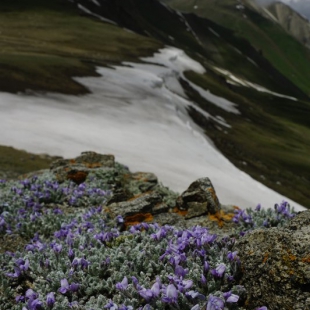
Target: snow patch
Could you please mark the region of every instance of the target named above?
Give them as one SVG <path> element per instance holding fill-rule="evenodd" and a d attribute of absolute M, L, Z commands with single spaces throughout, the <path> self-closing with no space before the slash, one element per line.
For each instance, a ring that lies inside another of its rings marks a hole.
<path fill-rule="evenodd" d="M 268 188 L 238 169 L 221 154 L 198 126 L 192 121 L 187 112 L 188 107 L 193 107 L 205 115 L 224 122 L 219 116 L 215 117 L 197 107 L 182 95 L 177 82 L 165 82 L 174 77 L 182 76 L 184 70 L 193 70 L 202 74 L 206 70 L 198 63 L 188 57 L 183 51 L 171 48 L 165 48 L 152 57 L 144 59 L 144 64 L 129 63 L 111 68 L 97 68 L 102 77 L 75 78 L 92 92 L 84 96 L 72 96 L 57 94 L 17 95 L 0 92 L 0 145 L 7 145 L 37 153 L 47 153 L 53 155 L 60 155 L 68 158 L 77 156 L 82 151 L 89 150 L 116 155 L 117 161 L 129 166 L 132 171 L 153 171 L 165 185 L 178 192 L 182 192 L 195 180 L 202 177 L 209 177 L 214 185 L 221 203 L 238 205 L 243 208 L 254 207 L 260 202 L 265 209 L 285 199 L 294 206 L 296 210 L 303 210 L 303 207 Z"/>
<path fill-rule="evenodd" d="M 227 82 L 233 85 L 240 85 L 246 87 L 250 87 L 255 89 L 260 92 L 263 92 L 268 93 L 274 96 L 291 100 L 296 101 L 298 101 L 298 99 L 293 97 L 281 94 L 271 91 L 264 87 L 254 83 L 248 81 L 237 77 L 230 72 L 226 70 L 220 68 L 214 67 L 215 70 L 221 73 L 227 77 L 228 78 Z"/>

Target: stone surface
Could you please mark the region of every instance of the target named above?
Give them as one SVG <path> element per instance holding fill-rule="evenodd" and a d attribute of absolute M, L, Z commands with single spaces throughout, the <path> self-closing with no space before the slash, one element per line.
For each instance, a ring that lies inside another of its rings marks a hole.
<path fill-rule="evenodd" d="M 126 227 L 139 223 L 143 221 L 150 222 L 156 222 L 162 225 L 168 224 L 180 227 L 190 227 L 194 225 L 208 226 L 212 232 L 221 235 L 226 235 L 230 233 L 234 224 L 231 220 L 233 216 L 234 208 L 230 207 L 221 206 L 215 192 L 215 190 L 209 178 L 201 178 L 192 183 L 187 190 L 183 192 L 180 196 L 159 183 L 155 174 L 147 172 L 130 172 L 127 167 L 121 165 L 115 162 L 113 155 L 104 155 L 93 152 L 84 152 L 75 159 L 60 159 L 51 164 L 51 171 L 56 177 L 58 181 L 62 182 L 68 179 L 78 184 L 82 183 L 90 177 L 97 176 L 102 179 L 105 179 L 113 194 L 104 208 L 104 211 L 109 213 L 113 216 L 122 215 L 125 221 Z"/>
<path fill-rule="evenodd" d="M 80 184 L 85 181 L 89 173 L 93 170 L 99 168 L 108 170 L 113 168 L 115 164 L 114 155 L 105 155 L 99 154 L 95 152 L 84 152 L 79 156 L 74 159 L 60 159 L 52 163 L 50 167 L 51 172 L 54 173 L 58 181 L 62 182 L 66 180 L 71 180 L 77 184 Z"/>
<path fill-rule="evenodd" d="M 188 212 L 186 216 L 188 218 L 199 216 L 205 214 L 215 214 L 220 211 L 221 207 L 217 196 L 214 188 L 209 178 L 201 178 L 197 180 L 190 185 L 187 190 L 180 195 L 177 200 L 177 207 L 181 210 L 187 210 Z"/>
<path fill-rule="evenodd" d="M 257 229 L 240 239 L 236 247 L 239 252 L 243 272 L 242 283 L 248 291 L 248 305 L 253 308 L 262 305 L 266 305 L 269 310 L 273 310 L 310 309 L 310 211 L 304 211 L 299 214 L 283 228 Z"/>

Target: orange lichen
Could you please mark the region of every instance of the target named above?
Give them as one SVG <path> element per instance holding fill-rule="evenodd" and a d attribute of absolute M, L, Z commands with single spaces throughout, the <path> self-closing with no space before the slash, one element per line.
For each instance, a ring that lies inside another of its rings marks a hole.
<path fill-rule="evenodd" d="M 269 257 L 269 253 L 267 251 L 264 255 L 263 263 L 267 263 L 265 262 L 267 261 Z"/>
<path fill-rule="evenodd" d="M 309 256 L 302 258 L 302 262 L 306 263 L 310 263 L 310 254 Z"/>
<path fill-rule="evenodd" d="M 150 213 L 138 213 L 133 215 L 125 217 L 125 226 L 127 230 L 127 227 L 131 226 L 144 222 L 149 222 L 153 221 L 153 215 Z"/>
<path fill-rule="evenodd" d="M 77 162 L 73 159 L 72 158 L 69 162 L 72 164 L 75 164 Z"/>
<path fill-rule="evenodd" d="M 219 227 L 223 227 L 224 223 L 228 221 L 231 221 L 234 216 L 234 214 L 232 213 L 225 213 L 222 209 L 214 214 L 208 214 L 208 216 L 209 220 L 217 222 Z"/>
<path fill-rule="evenodd" d="M 283 260 L 288 261 L 295 261 L 297 259 L 295 255 L 289 253 L 288 255 L 283 255 Z"/>
<path fill-rule="evenodd" d="M 211 196 L 215 202 L 216 201 L 219 199 L 217 197 L 214 189 L 210 187 L 210 188 L 207 189 L 211 195 Z"/>
<path fill-rule="evenodd" d="M 72 181 L 77 184 L 80 184 L 84 182 L 85 181 L 88 174 L 88 172 L 82 171 L 70 171 L 67 175 L 67 179 L 71 180 Z"/>
<path fill-rule="evenodd" d="M 102 164 L 98 163 L 82 163 L 88 168 L 98 168 L 102 166 Z"/>
<path fill-rule="evenodd" d="M 127 200 L 128 201 L 132 201 L 140 197 L 151 193 L 151 191 L 149 191 L 135 195 Z"/>
<path fill-rule="evenodd" d="M 182 216 L 186 216 L 188 214 L 188 210 L 180 210 L 180 209 L 176 207 L 171 210 L 173 211 L 171 212 L 176 213 Z"/>

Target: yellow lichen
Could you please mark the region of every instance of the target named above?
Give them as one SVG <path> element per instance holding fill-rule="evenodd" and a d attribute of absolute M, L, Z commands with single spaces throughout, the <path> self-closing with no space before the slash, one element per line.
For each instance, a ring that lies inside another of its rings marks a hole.
<path fill-rule="evenodd" d="M 153 215 L 150 213 L 138 213 L 133 215 L 125 217 L 125 226 L 127 230 L 127 227 L 131 226 L 144 222 L 149 222 L 153 221 Z"/>
<path fill-rule="evenodd" d="M 176 213 L 182 216 L 186 216 L 188 214 L 188 210 L 180 210 L 180 209 L 176 207 L 172 209 L 172 212 Z"/>
<path fill-rule="evenodd" d="M 217 222 L 219 227 L 223 227 L 224 223 L 230 221 L 231 221 L 234 216 L 234 213 L 225 213 L 222 209 L 214 214 L 209 214 L 208 216 L 209 220 Z"/>
<path fill-rule="evenodd" d="M 263 263 L 267 263 L 265 262 L 267 261 L 269 257 L 269 253 L 267 252 L 264 254 Z"/>

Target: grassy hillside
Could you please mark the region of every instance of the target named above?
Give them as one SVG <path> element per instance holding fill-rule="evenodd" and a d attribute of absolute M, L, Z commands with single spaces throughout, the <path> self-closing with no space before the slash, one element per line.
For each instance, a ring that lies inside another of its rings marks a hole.
<path fill-rule="evenodd" d="M 11 92 L 24 91 L 28 89 L 60 92 L 72 94 L 88 92 L 85 88 L 72 80 L 71 76 L 95 75 L 94 65 L 104 65 L 127 60 L 135 60 L 140 56 L 151 54 L 162 45 L 158 41 L 129 32 L 111 24 L 104 23 L 98 20 L 83 16 L 73 5 L 66 0 L 43 1 L 39 0 L 0 0 L 0 90 Z"/>
<path fill-rule="evenodd" d="M 238 36 L 246 39 L 258 50 L 283 74 L 307 94 L 310 95 L 310 72 L 309 68 L 310 58 L 310 50 L 305 47 L 295 39 L 286 33 L 278 24 L 274 23 L 247 7 L 243 11 L 236 8 L 237 2 L 233 0 L 162 0 L 173 8 L 186 12 L 191 12 L 199 16 L 207 18 L 233 31 Z"/>

